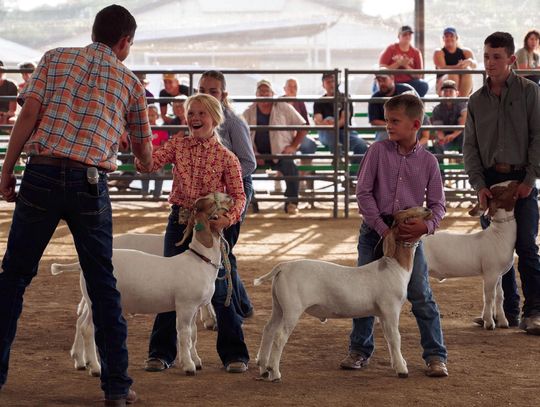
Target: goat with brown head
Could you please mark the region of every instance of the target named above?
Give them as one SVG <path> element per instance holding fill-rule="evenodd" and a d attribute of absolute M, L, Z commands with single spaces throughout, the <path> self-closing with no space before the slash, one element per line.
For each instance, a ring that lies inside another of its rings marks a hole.
<path fill-rule="evenodd" d="M 503 209 L 508 212 L 513 210 L 516 202 L 516 196 L 515 198 L 516 191 L 519 185 L 519 181 L 507 181 L 493 185 L 489 188 L 493 197 L 488 200 L 488 208 L 481 208 L 479 202 L 469 211 L 469 215 L 474 216 L 482 215 L 487 210 L 486 215 L 490 217 L 494 216 L 498 209 Z"/>
<path fill-rule="evenodd" d="M 216 219 L 221 215 L 229 211 L 234 202 L 228 194 L 216 192 L 207 195 L 196 200 L 188 221 L 182 240 L 175 245 L 179 246 L 184 243 L 189 237 L 194 230 L 196 239 L 207 248 L 212 247 L 213 241 L 210 221 Z"/>

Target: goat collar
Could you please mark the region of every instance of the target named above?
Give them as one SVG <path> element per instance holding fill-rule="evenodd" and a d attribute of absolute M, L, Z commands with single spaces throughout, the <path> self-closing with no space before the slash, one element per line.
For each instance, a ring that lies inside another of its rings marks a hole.
<path fill-rule="evenodd" d="M 207 263 L 218 269 L 220 268 L 220 266 L 213 263 L 212 262 L 209 258 L 198 252 L 192 248 L 190 248 L 188 249 L 201 259 Z"/>
<path fill-rule="evenodd" d="M 515 220 L 515 216 L 513 215 L 510 216 L 503 219 L 496 219 L 492 218 L 491 221 L 491 222 L 496 223 L 504 223 L 508 222 L 513 221 Z"/>
<path fill-rule="evenodd" d="M 397 241 L 396 239 L 396 244 L 397 244 L 405 248 L 415 248 L 419 246 L 420 241 L 415 242 Z"/>

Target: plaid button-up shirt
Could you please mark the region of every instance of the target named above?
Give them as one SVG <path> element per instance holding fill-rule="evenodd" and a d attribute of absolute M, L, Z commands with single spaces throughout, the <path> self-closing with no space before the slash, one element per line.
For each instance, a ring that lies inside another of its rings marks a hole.
<path fill-rule="evenodd" d="M 231 224 L 238 222 L 241 216 L 246 200 L 243 188 L 241 167 L 237 158 L 232 152 L 218 142 L 215 135 L 208 139 L 199 139 L 188 135 L 188 137 L 174 137 L 153 153 L 153 166 L 152 171 L 156 171 L 164 165 L 170 163 L 174 164 L 172 189 L 169 198 L 169 203 L 179 205 L 190 210 L 197 199 L 213 192 L 227 192 L 234 200 L 234 205 L 226 215 L 231 220 Z"/>
<path fill-rule="evenodd" d="M 42 103 L 36 128 L 25 145 L 25 152 L 29 155 L 36 155 L 68 158 L 109 171 L 115 170 L 119 138 L 128 133 L 132 143 L 149 142 L 151 134 L 146 111 L 147 107 L 144 88 L 133 73 L 120 62 L 109 46 L 99 43 L 93 43 L 83 48 L 60 48 L 49 51 L 42 58 L 29 83 L 21 93 L 19 99 L 21 103 L 27 98 L 32 98 Z"/>

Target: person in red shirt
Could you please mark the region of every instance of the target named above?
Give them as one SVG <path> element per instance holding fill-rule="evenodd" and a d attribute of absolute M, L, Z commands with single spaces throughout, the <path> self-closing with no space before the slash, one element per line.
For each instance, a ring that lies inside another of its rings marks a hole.
<path fill-rule="evenodd" d="M 243 188 L 241 167 L 236 155 L 221 144 L 217 130 L 223 121 L 223 111 L 220 101 L 208 94 L 197 94 L 188 98 L 185 103 L 189 133 L 188 137 L 173 137 L 152 154 L 152 161 L 148 167 L 136 161 L 137 168 L 144 172 L 154 172 L 169 162 L 173 164 L 173 183 L 169 201 L 172 205 L 164 240 L 164 256 L 171 257 L 179 254 L 188 249 L 190 238 L 179 246 L 175 244 L 182 239 L 188 217 L 196 200 L 212 192 L 225 192 L 233 198 L 234 203 L 230 211 L 209 222 L 214 230 L 221 230 L 239 222 L 246 202 L 246 196 Z M 228 373 L 241 373 L 246 371 L 249 357 L 242 330 L 242 318 L 236 309 L 233 301 L 226 307 L 227 284 L 225 280 L 217 278 L 212 303 L 216 313 L 218 329 L 217 342 L 217 351 Z M 148 359 L 145 364 L 145 371 L 158 372 L 173 366 L 177 355 L 176 324 L 176 312 L 157 314 L 151 336 Z M 222 266 L 219 271 L 218 277 L 223 277 L 226 273 Z"/>
<path fill-rule="evenodd" d="M 398 32 L 398 42 L 388 46 L 381 55 L 379 59 L 379 63 L 380 67 L 385 67 L 389 69 L 423 69 L 423 60 L 420 51 L 411 45 L 413 30 L 409 25 L 401 26 Z M 395 83 L 406 83 L 412 86 L 417 92 L 421 98 L 427 93 L 429 86 L 427 82 L 421 79 L 423 75 L 399 74 L 395 74 Z"/>

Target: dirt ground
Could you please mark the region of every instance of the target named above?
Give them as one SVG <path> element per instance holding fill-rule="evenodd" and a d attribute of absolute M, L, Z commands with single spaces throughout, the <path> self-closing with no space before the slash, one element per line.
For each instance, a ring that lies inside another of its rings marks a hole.
<path fill-rule="evenodd" d="M 146 373 L 143 368 L 153 316 L 139 315 L 128 317 L 129 329 L 130 373 L 135 380 L 134 387 L 140 397 L 138 406 L 328 406 L 538 406 L 540 339 L 516 329 L 485 331 L 474 326 L 470 320 L 480 314 L 482 299 L 481 282 L 479 278 L 459 279 L 442 283 L 431 281 L 441 311 L 444 334 L 448 349 L 450 377 L 442 379 L 427 378 L 424 374 L 418 330 L 408 302 L 404 306 L 400 323 L 403 354 L 409 365 L 409 379 L 399 379 L 390 366 L 388 353 L 380 327 L 376 327 L 376 351 L 367 369 L 356 372 L 339 370 L 338 363 L 346 354 L 351 324 L 350 320 L 331 320 L 324 324 L 307 315 L 302 318 L 285 348 L 282 360 L 283 383 L 267 383 L 254 380 L 258 375 L 255 359 L 263 327 L 269 316 L 271 308 L 270 283 L 253 288 L 252 279 L 264 274 L 280 261 L 302 258 L 317 258 L 348 265 L 355 265 L 357 234 L 360 220 L 356 214 L 348 219 L 332 220 L 330 211 L 305 210 L 298 217 L 288 218 L 278 210 L 264 210 L 256 215 L 250 215 L 245 223 L 236 251 L 241 275 L 246 284 L 256 310 L 255 316 L 245 321 L 244 330 L 252 361 L 248 373 L 240 375 L 226 374 L 215 351 L 215 333 L 200 327 L 198 347 L 204 367 L 195 377 L 186 377 L 178 367 L 162 373 Z M 25 294 L 25 305 L 11 355 L 9 380 L 0 393 L 0 406 L 65 406 L 100 405 L 99 380 L 74 369 L 69 354 L 75 329 L 76 307 L 80 297 L 77 274 L 50 275 L 51 262 L 72 262 L 76 255 L 67 225 L 61 224 L 43 256 L 38 275 Z M 166 204 L 114 204 L 115 232 L 163 233 L 167 213 Z M 477 229 L 477 220 L 469 218 L 464 209 L 450 209 L 442 227 L 463 232 L 471 232 Z M 4 253 L 11 217 L 12 206 L 1 204 L 0 209 L 0 252 Z"/>

